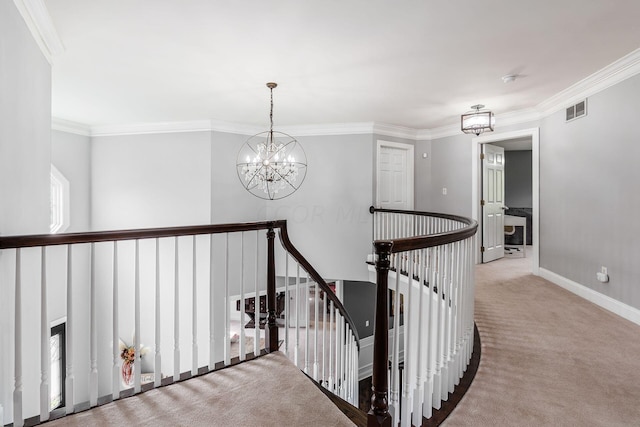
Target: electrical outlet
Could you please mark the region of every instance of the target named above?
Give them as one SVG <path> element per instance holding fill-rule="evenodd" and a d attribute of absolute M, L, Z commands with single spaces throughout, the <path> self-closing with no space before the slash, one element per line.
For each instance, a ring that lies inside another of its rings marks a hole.
<path fill-rule="evenodd" d="M 602 266 L 600 272 L 597 272 L 596 276 L 598 281 L 603 283 L 607 283 L 609 281 L 608 270 L 606 267 Z"/>
<path fill-rule="evenodd" d="M 366 320 L 365 323 L 365 327 L 369 327 L 369 320 Z"/>
<path fill-rule="evenodd" d="M 447 195 L 447 188 L 445 187 L 442 188 L 442 193 L 443 195 Z"/>

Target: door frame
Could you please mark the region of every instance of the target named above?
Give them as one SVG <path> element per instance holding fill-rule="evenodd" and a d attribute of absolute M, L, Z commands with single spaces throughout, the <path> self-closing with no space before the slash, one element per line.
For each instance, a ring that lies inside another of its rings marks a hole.
<path fill-rule="evenodd" d="M 472 195 L 472 207 L 471 205 L 472 218 L 478 222 L 480 230 L 482 226 L 482 216 L 480 202 L 480 194 L 482 193 L 481 182 L 481 177 L 482 169 L 480 163 L 480 144 L 489 143 L 530 136 L 532 140 L 532 203 L 533 207 L 532 226 L 533 253 L 532 260 L 532 273 L 539 276 L 539 252 L 540 244 L 539 221 L 539 158 L 540 154 L 539 139 L 539 127 L 515 131 L 485 135 L 472 138 L 472 187 L 471 191 Z M 481 260 L 480 252 L 481 239 L 477 239 L 476 256 L 476 264 Z"/>
<path fill-rule="evenodd" d="M 377 140 L 376 144 L 375 189 L 375 203 L 376 207 L 380 207 L 379 198 L 380 200 L 380 187 L 379 183 L 380 167 L 380 154 L 382 147 L 389 147 L 407 151 L 407 166 L 406 170 L 407 178 L 407 194 L 409 205 L 407 210 L 413 210 L 415 205 L 414 182 L 414 145 L 410 144 L 381 140 Z"/>

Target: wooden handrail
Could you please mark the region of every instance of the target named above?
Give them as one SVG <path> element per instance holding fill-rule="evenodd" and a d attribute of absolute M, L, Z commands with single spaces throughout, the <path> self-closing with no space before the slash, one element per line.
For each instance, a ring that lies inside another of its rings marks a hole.
<path fill-rule="evenodd" d="M 159 228 L 138 229 L 76 233 L 28 235 L 14 236 L 0 236 L 0 249 L 20 248 L 72 244 L 91 243 L 100 242 L 156 238 L 210 234 L 216 234 L 234 232 L 264 230 L 271 228 L 280 228 L 286 224 L 285 220 L 257 222 L 203 225 Z"/>

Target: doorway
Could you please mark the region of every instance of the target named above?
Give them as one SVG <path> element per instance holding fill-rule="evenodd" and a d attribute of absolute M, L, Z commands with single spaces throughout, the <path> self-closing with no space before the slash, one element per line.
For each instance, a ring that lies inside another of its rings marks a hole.
<path fill-rule="evenodd" d="M 414 204 L 414 145 L 379 140 L 377 141 L 376 182 L 376 206 L 380 208 L 406 210 L 413 210 Z"/>
<path fill-rule="evenodd" d="M 482 206 L 480 204 L 482 189 L 481 163 L 480 156 L 482 144 L 498 145 L 508 147 L 514 144 L 520 144 L 524 141 L 529 141 L 531 148 L 531 167 L 532 223 L 531 229 L 532 243 L 532 273 L 539 276 L 539 249 L 540 245 L 539 238 L 539 127 L 517 131 L 478 136 L 472 139 L 472 218 L 478 221 L 480 230 L 483 230 Z M 481 259 L 481 239 L 478 239 L 476 255 L 478 263 Z"/>

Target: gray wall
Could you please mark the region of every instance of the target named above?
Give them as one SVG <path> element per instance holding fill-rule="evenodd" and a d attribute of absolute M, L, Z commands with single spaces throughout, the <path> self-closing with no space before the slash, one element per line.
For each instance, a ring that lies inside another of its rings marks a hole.
<path fill-rule="evenodd" d="M 523 151 L 505 151 L 505 200 L 506 206 L 513 208 L 532 208 L 532 150 L 525 150 Z"/>
<path fill-rule="evenodd" d="M 471 217 L 471 135 L 461 134 L 431 141 L 431 182 L 432 186 L 431 193 L 431 202 L 428 211 L 455 214 Z M 443 195 L 442 188 L 447 188 L 447 194 Z"/>
<path fill-rule="evenodd" d="M 422 140 L 415 143 L 415 167 L 414 171 L 415 177 L 415 209 L 421 211 L 433 211 L 433 207 L 431 201 L 433 197 L 432 172 L 432 164 L 431 141 L 426 141 Z M 426 153 L 426 159 L 422 156 Z"/>
<path fill-rule="evenodd" d="M 370 282 L 362 281 L 344 281 L 343 294 L 343 304 L 353 321 L 360 338 L 362 339 L 373 335 L 373 330 L 375 317 L 376 299 L 376 285 Z"/>
<path fill-rule="evenodd" d="M 372 135 L 298 137 L 306 152 L 309 166 L 305 182 L 296 193 L 282 200 L 266 201 L 257 198 L 245 191 L 239 182 L 235 166 L 237 153 L 247 136 L 216 132 L 178 133 L 100 137 L 92 138 L 92 229 L 111 229 L 254 221 L 268 219 L 286 219 L 289 223 L 289 234 L 294 244 L 321 274 L 329 278 L 359 280 L 369 277 L 363 263 L 370 249 L 371 219 L 368 209 L 372 202 L 372 164 L 368 161 L 357 162 L 353 159 L 371 159 L 373 155 Z"/>
<path fill-rule="evenodd" d="M 50 220 L 49 198 L 51 153 L 50 142 L 51 116 L 51 68 L 39 49 L 12 1 L 1 1 L 0 6 L 0 234 L 5 235 L 43 233 L 48 233 Z M 13 274 L 15 262 L 14 251 L 1 251 L 0 256 L 0 380 L 0 400 L 4 409 L 4 418 L 0 424 L 10 423 L 12 419 L 13 354 L 14 300 Z M 39 366 L 39 334 L 32 333 L 23 336 L 24 366 Z M 23 304 L 23 331 L 38 330 L 40 319 L 40 299 L 31 299 L 31 304 Z M 38 295 L 39 279 L 39 268 L 23 268 L 23 294 L 27 300 L 30 295 Z M 40 376 L 38 370 L 25 370 L 23 378 L 25 389 L 38 387 Z M 23 412 L 30 417 L 38 412 L 38 402 L 26 401 Z M 32 251 L 25 249 L 24 254 L 26 259 Z"/>
<path fill-rule="evenodd" d="M 540 163 L 540 222 L 540 240 L 541 246 L 540 263 L 542 267 L 636 308 L 640 308 L 640 288 L 638 282 L 640 275 L 638 232 L 638 214 L 640 210 L 640 169 L 637 162 L 640 157 L 640 131 L 637 126 L 637 101 L 640 95 L 640 74 L 588 98 L 588 115 L 566 124 L 563 110 L 544 119 L 541 126 Z M 596 281 L 595 275 L 602 265 L 609 268 L 610 283 L 602 284 Z"/>

